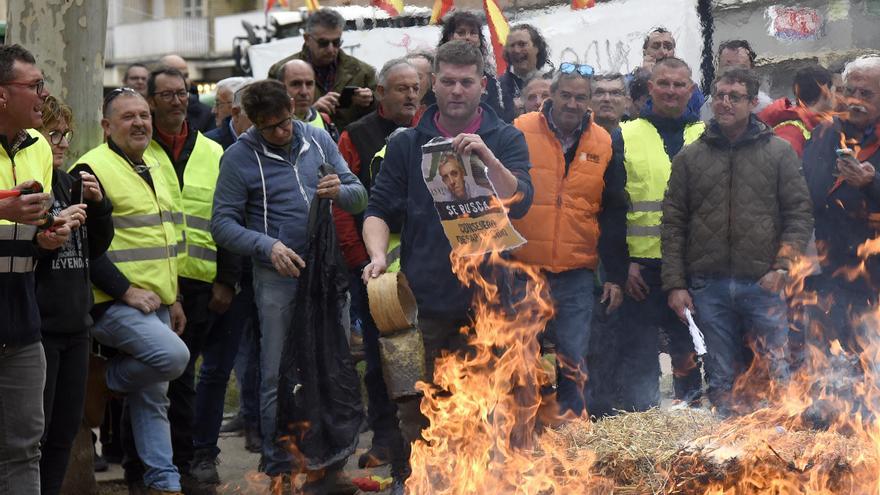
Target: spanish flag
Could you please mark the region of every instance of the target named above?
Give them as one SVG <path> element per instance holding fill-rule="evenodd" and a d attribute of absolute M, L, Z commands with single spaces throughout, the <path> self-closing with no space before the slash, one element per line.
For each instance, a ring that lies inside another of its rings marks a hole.
<path fill-rule="evenodd" d="M 597 0 L 572 0 L 571 8 L 574 10 L 585 9 L 590 8 L 595 6 Z"/>
<path fill-rule="evenodd" d="M 372 6 L 377 7 L 387 12 L 389 16 L 394 17 L 401 15 L 403 12 L 403 0 L 372 0 L 371 3 Z"/>
<path fill-rule="evenodd" d="M 308 11 L 310 12 L 314 12 L 321 9 L 321 5 L 320 5 L 318 0 L 305 0 L 305 5 Z"/>
<path fill-rule="evenodd" d="M 432 11 L 432 14 L 429 23 L 432 25 L 440 23 L 442 19 L 449 11 L 453 9 L 454 5 L 454 0 L 435 0 Z"/>
<path fill-rule="evenodd" d="M 507 65 L 503 57 L 503 53 L 509 31 L 509 24 L 503 14 L 497 0 L 483 0 L 484 8 L 491 37 L 491 41 L 498 75 L 502 75 L 506 71 Z"/>
<path fill-rule="evenodd" d="M 265 12 L 267 12 L 272 9 L 275 4 L 276 4 L 276 0 L 267 0 L 266 3 Z M 281 6 L 286 9 L 288 8 L 288 4 L 287 0 L 277 0 L 277 3 Z"/>

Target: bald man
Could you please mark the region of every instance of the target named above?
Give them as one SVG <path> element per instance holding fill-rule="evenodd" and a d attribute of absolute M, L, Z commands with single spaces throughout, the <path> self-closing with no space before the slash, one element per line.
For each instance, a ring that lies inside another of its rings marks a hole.
<path fill-rule="evenodd" d="M 200 102 L 197 91 L 193 86 L 189 73 L 188 65 L 185 59 L 176 54 L 170 54 L 161 58 L 159 61 L 160 66 L 173 68 L 179 71 L 184 75 L 187 89 L 190 94 L 187 107 L 187 119 L 191 127 L 196 130 L 203 132 L 213 129 L 216 125 L 213 113 L 210 107 Z"/>

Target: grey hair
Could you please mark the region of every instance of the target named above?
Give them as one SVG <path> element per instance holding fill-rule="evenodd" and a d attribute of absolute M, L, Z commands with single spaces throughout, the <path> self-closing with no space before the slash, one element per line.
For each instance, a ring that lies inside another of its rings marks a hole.
<path fill-rule="evenodd" d="M 564 73 L 560 71 L 556 71 L 553 76 L 551 81 L 550 90 L 552 94 L 556 92 L 561 81 L 565 80 L 582 79 L 586 80 L 589 83 L 590 93 L 592 93 L 592 85 L 591 76 L 584 76 L 578 72 L 574 71 L 570 73 Z"/>
<path fill-rule="evenodd" d="M 246 92 L 244 91 L 253 81 L 254 83 L 254 78 L 248 77 L 241 77 L 239 82 L 235 86 L 230 88 L 233 92 L 233 98 L 232 107 L 241 107 L 242 96 Z"/>
<path fill-rule="evenodd" d="M 854 72 L 873 71 L 880 72 L 880 55 L 872 54 L 862 56 L 855 59 L 846 64 L 842 76 L 845 83 L 848 79 L 849 75 Z"/>
<path fill-rule="evenodd" d="M 229 77 L 221 80 L 216 84 L 215 89 L 215 95 L 219 93 L 222 90 L 227 89 L 234 94 L 243 82 L 250 80 L 252 78 L 246 77 L 242 77 L 236 76 L 234 77 Z"/>
<path fill-rule="evenodd" d="M 309 16 L 306 22 L 306 33 L 314 33 L 314 28 L 319 26 L 328 29 L 344 29 L 346 23 L 345 19 L 338 11 L 328 8 L 322 8 L 317 11 L 309 15 Z"/>
<path fill-rule="evenodd" d="M 605 74 L 598 74 L 594 75 L 592 79 L 597 82 L 612 81 L 621 81 L 623 89 L 626 96 L 629 96 L 629 89 L 625 78 L 623 74 L 619 73 L 607 73 Z"/>
<path fill-rule="evenodd" d="M 390 74 L 397 68 L 401 66 L 405 66 L 417 71 L 413 65 L 405 58 L 403 57 L 389 60 L 382 67 L 377 77 L 377 84 L 384 87 Z"/>
<path fill-rule="evenodd" d="M 434 62 L 434 55 L 432 51 L 422 50 L 417 50 L 408 53 L 404 58 L 407 60 L 411 60 L 417 58 L 421 58 L 429 62 L 429 64 L 433 70 Z"/>

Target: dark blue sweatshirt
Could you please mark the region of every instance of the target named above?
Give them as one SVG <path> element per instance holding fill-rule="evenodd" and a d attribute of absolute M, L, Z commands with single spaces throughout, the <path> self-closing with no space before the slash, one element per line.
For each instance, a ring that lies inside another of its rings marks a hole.
<path fill-rule="evenodd" d="M 398 134 L 389 142 L 382 167 L 373 185 L 365 217 L 373 216 L 381 219 L 390 225 L 403 225 L 401 237 L 401 266 L 415 295 L 420 314 L 429 317 L 456 320 L 466 319 L 471 305 L 472 295 L 453 274 L 450 261 L 451 246 L 445 235 L 431 195 L 424 181 L 421 170 L 422 154 L 421 147 L 431 139 L 441 135 L 433 122 L 438 108 L 434 105 L 427 109 L 418 126 Z M 511 125 L 504 123 L 490 107 L 483 102 L 482 121 L 477 133 L 504 166 L 517 177 L 517 193 L 522 194 L 522 200 L 510 207 L 509 215 L 515 219 L 524 216 L 532 202 L 533 190 L 528 170 L 530 166 L 528 150 L 523 134 Z"/>

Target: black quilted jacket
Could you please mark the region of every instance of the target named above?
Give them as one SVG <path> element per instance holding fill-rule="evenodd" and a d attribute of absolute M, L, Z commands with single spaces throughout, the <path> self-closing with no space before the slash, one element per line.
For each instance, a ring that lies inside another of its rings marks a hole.
<path fill-rule="evenodd" d="M 686 288 L 690 276 L 727 277 L 756 280 L 773 268 L 787 268 L 793 257 L 803 250 L 811 234 L 813 226 L 810 198 L 797 155 L 787 142 L 775 136 L 770 128 L 753 116 L 746 133 L 735 142 L 729 142 L 714 120 L 700 139 L 683 149 L 674 159 L 663 205 L 663 217 L 661 230 L 662 248 L 662 278 L 664 290 Z"/>

